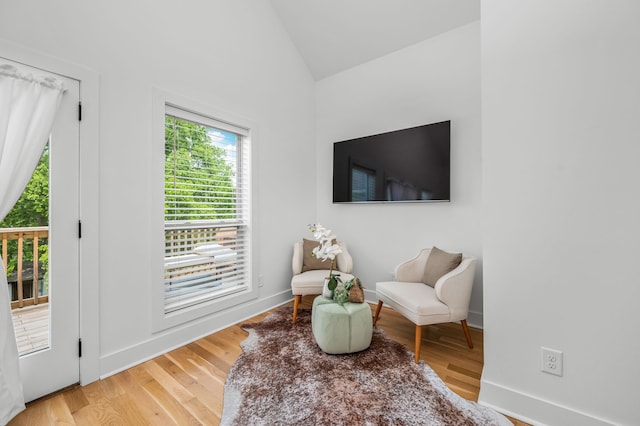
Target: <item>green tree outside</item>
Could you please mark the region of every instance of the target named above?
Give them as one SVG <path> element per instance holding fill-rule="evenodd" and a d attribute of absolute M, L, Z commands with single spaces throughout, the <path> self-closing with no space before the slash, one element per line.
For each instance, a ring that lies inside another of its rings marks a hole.
<path fill-rule="evenodd" d="M 235 206 L 236 191 L 233 178 L 235 174 L 232 166 L 226 159 L 225 149 L 213 145 L 208 127 L 173 117 L 167 116 L 165 122 L 165 216 L 168 220 L 175 220 L 232 219 L 236 217 Z M 48 226 L 49 208 L 49 148 L 47 144 L 32 177 L 15 206 L 0 223 L 0 228 L 17 228 L 43 226 Z M 8 241 L 7 276 L 13 274 L 17 267 L 17 241 Z M 48 240 L 39 240 L 39 263 L 44 272 L 48 271 Z M 33 240 L 25 240 L 23 246 L 23 262 L 33 262 Z"/>
<path fill-rule="evenodd" d="M 20 228 L 27 227 L 48 226 L 49 202 L 49 148 L 47 144 L 31 179 L 14 207 L 0 223 L 0 228 Z M 18 244 L 16 240 L 8 241 L 7 276 L 13 274 L 17 268 L 18 254 Z M 48 271 L 48 240 L 39 240 L 39 263 L 44 272 Z M 33 262 L 33 240 L 24 240 L 23 249 L 23 262 Z"/>
<path fill-rule="evenodd" d="M 236 218 L 235 201 L 236 194 L 233 180 L 234 172 L 232 165 L 225 159 L 226 153 L 224 149 L 213 145 L 208 127 L 173 117 L 167 116 L 165 120 L 165 219 L 173 221 L 227 219 Z"/>

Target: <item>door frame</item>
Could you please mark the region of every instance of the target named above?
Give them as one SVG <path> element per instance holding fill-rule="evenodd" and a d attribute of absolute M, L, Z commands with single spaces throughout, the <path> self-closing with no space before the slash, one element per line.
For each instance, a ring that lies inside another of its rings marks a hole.
<path fill-rule="evenodd" d="M 99 261 L 99 82 L 98 74 L 91 70 L 59 59 L 0 38 L 0 57 L 49 72 L 72 78 L 80 82 L 80 100 L 82 107 L 82 118 L 80 122 L 79 183 L 79 219 L 82 224 L 82 237 L 79 242 L 79 331 L 82 344 L 82 355 L 79 361 L 80 368 L 79 375 L 81 385 L 86 385 L 99 379 L 99 282 L 100 278 Z"/>

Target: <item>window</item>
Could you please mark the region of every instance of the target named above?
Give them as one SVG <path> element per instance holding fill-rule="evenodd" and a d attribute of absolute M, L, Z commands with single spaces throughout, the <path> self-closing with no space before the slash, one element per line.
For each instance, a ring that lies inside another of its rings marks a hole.
<path fill-rule="evenodd" d="M 354 165 L 351 171 L 351 201 L 366 201 L 375 199 L 375 189 L 376 177 L 374 171 Z"/>
<path fill-rule="evenodd" d="M 250 289 L 250 224 L 249 133 L 247 129 L 172 106 L 166 104 L 164 126 L 164 280 L 163 296 L 165 315 L 173 313 Z"/>

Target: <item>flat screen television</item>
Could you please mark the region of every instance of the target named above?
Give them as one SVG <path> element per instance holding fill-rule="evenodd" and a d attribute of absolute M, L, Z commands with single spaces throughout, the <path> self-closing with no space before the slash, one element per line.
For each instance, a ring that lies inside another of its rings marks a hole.
<path fill-rule="evenodd" d="M 399 202 L 433 202 L 450 201 L 450 121 L 435 123 L 337 142 L 334 143 L 333 169 L 333 203 Z"/>

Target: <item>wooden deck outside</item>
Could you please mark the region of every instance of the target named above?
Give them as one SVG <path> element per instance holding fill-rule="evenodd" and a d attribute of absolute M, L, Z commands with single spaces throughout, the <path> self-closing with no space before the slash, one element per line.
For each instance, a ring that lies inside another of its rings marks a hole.
<path fill-rule="evenodd" d="M 11 304 L 14 327 L 19 354 L 24 355 L 44 349 L 49 348 L 49 320 L 48 285 L 46 281 L 46 263 L 42 264 L 40 260 L 42 254 L 40 248 L 44 248 L 45 253 L 48 249 L 48 240 L 49 234 L 47 225 L 37 227 L 7 228 L 0 229 L 0 251 L 5 271 L 8 271 L 8 262 L 11 258 L 13 272 L 7 276 L 11 298 Z"/>
<path fill-rule="evenodd" d="M 45 349 L 49 346 L 49 303 L 40 303 L 40 304 L 12 310 L 13 320 L 19 355 L 23 355 L 40 350 Z"/>

